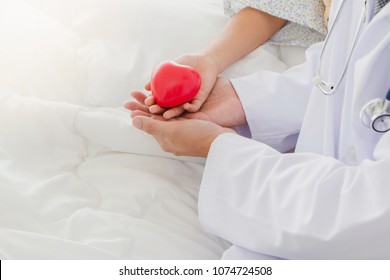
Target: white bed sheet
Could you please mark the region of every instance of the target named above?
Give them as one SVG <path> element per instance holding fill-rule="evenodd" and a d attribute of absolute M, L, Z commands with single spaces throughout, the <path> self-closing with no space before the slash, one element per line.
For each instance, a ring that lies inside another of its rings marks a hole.
<path fill-rule="evenodd" d="M 132 128 L 128 112 L 122 109 L 122 104 L 127 100 L 131 89 L 140 89 L 148 80 L 152 67 L 161 61 L 174 58 L 182 54 L 201 50 L 219 31 L 227 20 L 222 11 L 220 0 L 0 0 L 0 259 L 211 259 L 220 258 L 228 243 L 206 232 L 200 227 L 197 217 L 197 196 L 203 170 L 204 159 L 173 156 L 162 151 L 152 137 Z M 303 49 L 264 45 L 228 69 L 223 75 L 230 77 L 245 75 L 260 69 L 282 71 L 303 60 Z"/>

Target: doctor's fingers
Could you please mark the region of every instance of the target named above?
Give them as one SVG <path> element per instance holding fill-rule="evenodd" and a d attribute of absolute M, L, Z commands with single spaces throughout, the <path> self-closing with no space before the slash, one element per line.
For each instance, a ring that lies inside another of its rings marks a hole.
<path fill-rule="evenodd" d="M 139 110 L 134 110 L 136 111 L 132 111 L 130 115 L 132 119 L 133 119 L 138 116 L 148 117 L 154 119 L 154 120 L 167 121 L 160 115 L 151 114 L 151 113 Z"/>
<path fill-rule="evenodd" d="M 133 110 L 130 115 L 132 119 L 133 119 L 138 116 L 140 116 L 151 117 L 152 115 L 151 113 L 143 111 L 144 110 Z"/>
<path fill-rule="evenodd" d="M 133 119 L 133 126 L 153 136 L 157 141 L 163 149 L 165 151 L 170 152 L 174 152 L 168 148 L 166 143 L 171 141 L 169 139 L 175 138 L 175 131 L 177 131 L 176 126 L 171 124 L 172 121 L 164 121 L 149 117 L 145 116 L 138 116 Z"/>
<path fill-rule="evenodd" d="M 161 130 L 161 126 L 160 121 L 156 120 L 153 119 L 145 115 L 139 115 L 135 117 L 132 122 L 133 126 L 139 129 L 144 131 L 149 134 L 154 135 L 157 133 L 159 133 L 159 127 Z"/>
<path fill-rule="evenodd" d="M 168 152 L 178 156 L 185 155 L 192 155 L 196 149 L 193 149 L 193 143 L 189 141 L 188 137 L 183 137 L 183 129 L 188 132 L 186 123 L 181 122 L 184 120 L 177 120 L 179 119 L 161 121 L 151 118 L 140 116 L 133 119 L 133 123 L 134 127 L 140 129 L 154 137 L 164 152 Z M 202 155 L 206 153 L 203 152 Z"/>
<path fill-rule="evenodd" d="M 145 105 L 144 106 L 144 101 L 147 97 L 144 93 L 136 91 L 135 91 L 131 93 L 131 96 L 137 101 L 129 101 L 124 104 L 124 108 L 125 108 L 131 111 L 140 110 L 140 111 L 149 112 L 149 107 Z"/>
<path fill-rule="evenodd" d="M 212 122 L 201 120 L 181 118 L 176 118 L 172 120 L 168 120 L 162 121 L 142 116 L 139 116 L 133 119 L 133 123 L 134 127 L 138 128 L 152 135 L 157 141 L 163 150 L 174 154 L 180 156 L 184 155 L 189 156 L 197 156 L 206 157 L 211 144 L 217 136 L 223 133 L 235 133 L 235 131 L 231 129 L 222 127 Z"/>
<path fill-rule="evenodd" d="M 131 91 L 131 96 L 139 102 L 139 103 L 144 104 L 145 104 L 145 100 L 149 97 L 147 95 L 139 91 L 133 91 L 132 93 Z"/>
<path fill-rule="evenodd" d="M 131 111 L 141 111 L 149 113 L 149 107 L 147 106 L 134 101 L 130 101 L 124 104 L 124 108 L 125 108 Z"/>

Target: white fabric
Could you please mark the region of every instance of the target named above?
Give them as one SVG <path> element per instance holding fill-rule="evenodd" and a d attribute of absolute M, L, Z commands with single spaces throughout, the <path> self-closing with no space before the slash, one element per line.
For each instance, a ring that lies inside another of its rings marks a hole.
<path fill-rule="evenodd" d="M 323 18 L 325 8 L 323 0 L 224 0 L 224 6 L 225 14 L 232 16 L 248 6 L 280 18 L 286 19 L 289 22 L 269 40 L 271 43 L 281 45 L 306 46 L 306 47 L 318 42 L 323 41 L 325 35 L 327 31 Z"/>
<path fill-rule="evenodd" d="M 179 158 L 164 153 L 152 137 L 132 128 L 129 113 L 121 108 L 132 89 L 141 89 L 148 80 L 153 66 L 162 60 L 174 58 L 185 53 L 199 51 L 218 33 L 228 19 L 223 14 L 222 3 L 218 0 L 23 0 L 0 0 L 0 259 L 219 259 L 229 244 L 202 229 L 197 217 L 197 197 L 205 160 L 194 158 Z M 261 68 L 281 71 L 302 60 L 302 49 L 266 46 L 257 50 L 226 71 L 224 75 L 237 77 Z"/>
<path fill-rule="evenodd" d="M 373 1 L 368 1 L 368 17 L 351 59 L 347 74 L 333 96 L 326 96 L 310 84 L 316 73 L 321 46 L 317 45 L 308 49 L 308 62 L 282 74 L 263 72 L 232 81 L 244 105 L 252 136 L 259 142 L 231 134 L 222 135 L 214 141 L 207 161 L 199 198 L 199 213 L 202 224 L 211 232 L 242 248 L 258 253 L 290 259 L 390 259 L 390 206 L 389 199 L 390 133 L 379 134 L 361 124 L 359 114 L 364 104 L 375 98 L 384 98 L 390 86 L 390 32 L 390 5 L 372 18 Z M 340 77 L 364 6 L 364 0 L 345 0 L 345 5 L 324 54 L 320 73 L 323 79 L 334 82 Z M 291 143 L 290 138 L 300 130 L 295 154 L 282 154 L 273 148 L 285 151 Z M 339 9 L 341 1 L 334 1 L 330 24 L 335 21 L 335 12 Z"/>
<path fill-rule="evenodd" d="M 225 251 L 222 257 L 223 260 L 238 260 L 236 259 L 245 260 L 280 260 L 280 258 L 278 258 L 271 256 L 263 254 L 253 252 L 234 245 L 233 244 L 230 248 Z"/>

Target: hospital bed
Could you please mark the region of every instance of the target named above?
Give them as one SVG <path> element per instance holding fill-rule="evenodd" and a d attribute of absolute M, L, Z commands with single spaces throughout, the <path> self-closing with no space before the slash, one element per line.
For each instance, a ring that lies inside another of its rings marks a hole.
<path fill-rule="evenodd" d="M 221 0 L 0 0 L 0 259 L 218 259 L 230 244 L 204 231 L 197 219 L 197 198 L 205 159 L 174 156 L 163 152 L 153 138 L 133 128 L 129 114 L 122 106 L 129 99 L 131 89 L 142 89 L 155 65 L 163 60 L 173 59 L 183 54 L 200 51 L 221 29 L 228 19 L 223 13 Z M 238 77 L 263 69 L 280 72 L 304 60 L 303 48 L 279 47 L 266 44 L 227 69 L 222 75 L 229 77 Z"/>

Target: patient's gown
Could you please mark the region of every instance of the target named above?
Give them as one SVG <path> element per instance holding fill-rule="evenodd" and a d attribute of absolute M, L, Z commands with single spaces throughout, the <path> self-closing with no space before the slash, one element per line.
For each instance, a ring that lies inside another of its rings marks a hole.
<path fill-rule="evenodd" d="M 245 7 L 251 7 L 263 11 L 267 13 L 289 21 L 284 27 L 269 40 L 270 43 L 281 45 L 301 46 L 306 47 L 324 40 L 324 36 L 327 32 L 323 17 L 325 8 L 322 0 L 224 0 L 224 8 L 225 14 L 232 16 Z"/>

